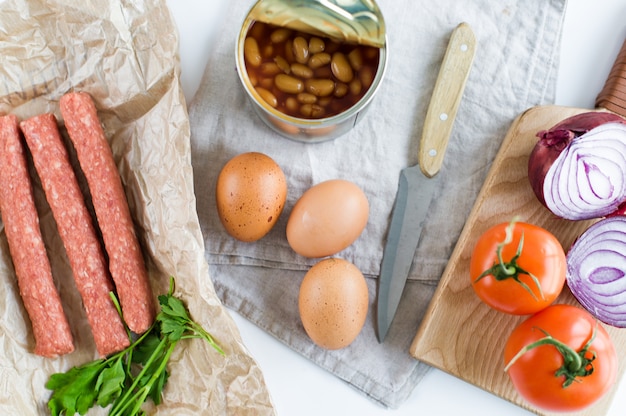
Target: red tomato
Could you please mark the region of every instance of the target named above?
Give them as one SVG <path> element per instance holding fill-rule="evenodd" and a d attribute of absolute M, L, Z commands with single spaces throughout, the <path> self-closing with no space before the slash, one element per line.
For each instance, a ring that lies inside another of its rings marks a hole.
<path fill-rule="evenodd" d="M 539 408 L 550 411 L 569 412 L 577 411 L 587 407 L 602 397 L 614 384 L 617 376 L 618 362 L 614 346 L 607 332 L 597 320 L 585 310 L 571 305 L 558 305 L 550 306 L 527 319 L 512 332 L 507 341 L 504 352 L 505 366 L 524 348 L 548 335 L 571 349 L 576 356 L 585 358 L 580 366 L 582 374 L 592 369 L 590 374 L 575 375 L 571 383 L 566 383 L 567 377 L 556 373 L 564 366 L 564 355 L 553 344 L 547 343 L 529 349 L 518 356 L 507 370 L 513 384 L 520 395 L 530 403 Z"/>
<path fill-rule="evenodd" d="M 498 311 L 518 315 L 532 314 L 550 305 L 562 291 L 565 282 L 566 268 L 566 256 L 560 243 L 553 234 L 543 228 L 523 222 L 501 223 L 486 231 L 477 241 L 470 260 L 470 277 L 474 291 L 487 304 Z M 507 230 L 513 229 L 507 242 Z M 497 254 L 501 250 L 501 260 Z M 500 260 L 506 268 L 501 267 Z M 519 244 L 523 236 L 523 243 Z"/>

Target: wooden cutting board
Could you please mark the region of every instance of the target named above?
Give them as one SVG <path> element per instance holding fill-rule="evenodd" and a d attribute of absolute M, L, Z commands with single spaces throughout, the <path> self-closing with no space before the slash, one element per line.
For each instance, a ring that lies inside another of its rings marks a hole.
<path fill-rule="evenodd" d="M 517 118 L 506 135 L 485 182 L 466 223 L 410 350 L 411 355 L 418 359 L 535 413 L 542 415 L 548 415 L 529 405 L 518 395 L 504 370 L 503 349 L 508 335 L 526 317 L 517 317 L 498 312 L 483 304 L 473 291 L 468 275 L 471 252 L 478 237 L 490 227 L 501 222 L 509 222 L 516 215 L 522 221 L 532 223 L 550 230 L 560 241 L 566 251 L 573 242 L 592 222 L 588 221 L 574 222 L 556 218 L 537 199 L 530 186 L 527 175 L 527 165 L 529 154 L 537 141 L 536 132 L 548 129 L 565 118 L 588 110 L 555 106 L 545 106 L 531 108 Z M 620 357 L 618 380 L 622 378 L 626 365 L 626 330 L 605 326 L 609 332 Z M 615 388 L 599 402 L 576 415 L 595 416 L 606 415 L 615 392 Z M 578 303 L 566 288 L 556 303 Z"/>

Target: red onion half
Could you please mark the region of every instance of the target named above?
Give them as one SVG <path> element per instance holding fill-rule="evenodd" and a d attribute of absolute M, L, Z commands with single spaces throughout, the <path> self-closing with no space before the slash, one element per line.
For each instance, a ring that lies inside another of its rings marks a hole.
<path fill-rule="evenodd" d="M 528 165 L 528 176 L 533 190 L 540 201 L 557 216 L 571 220 L 598 218 L 614 214 L 626 200 L 626 120 L 615 114 L 599 112 L 588 112 L 565 119 L 550 129 L 538 133 L 539 140 L 531 153 Z"/>
<path fill-rule="evenodd" d="M 566 280 L 571 291 L 580 304 L 599 320 L 613 326 L 622 328 L 626 327 L 626 216 L 621 215 L 603 219 L 589 227 L 574 243 L 567 254 L 567 267 Z"/>

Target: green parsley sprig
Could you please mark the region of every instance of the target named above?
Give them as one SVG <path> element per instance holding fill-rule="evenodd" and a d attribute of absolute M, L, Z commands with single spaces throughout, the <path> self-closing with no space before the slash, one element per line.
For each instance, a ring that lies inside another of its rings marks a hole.
<path fill-rule="evenodd" d="M 53 416 L 80 414 L 84 415 L 94 405 L 105 407 L 112 405 L 109 412 L 110 416 L 131 416 L 144 414 L 140 408 L 149 397 L 157 405 L 161 403 L 163 390 L 168 379 L 167 364 L 178 342 L 183 339 L 198 338 L 206 340 L 215 350 L 224 355 L 223 351 L 210 334 L 190 318 L 188 311 L 182 301 L 174 296 L 174 279 L 171 278 L 168 294 L 158 296 L 160 310 L 151 328 L 134 341 L 129 347 L 108 357 L 95 360 L 73 368 L 64 373 L 52 374 L 45 386 L 53 392 L 47 404 Z"/>

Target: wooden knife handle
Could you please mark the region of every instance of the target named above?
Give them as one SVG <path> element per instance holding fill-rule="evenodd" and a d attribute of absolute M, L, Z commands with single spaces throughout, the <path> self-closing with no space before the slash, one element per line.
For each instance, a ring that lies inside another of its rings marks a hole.
<path fill-rule="evenodd" d="M 428 177 L 432 177 L 437 174 L 441 167 L 452 130 L 455 117 L 459 106 L 474 57 L 476 46 L 476 39 L 468 23 L 461 23 L 453 30 L 433 92 L 425 120 L 419 149 L 418 162 L 423 173 Z"/>
<path fill-rule="evenodd" d="M 626 118 L 626 39 L 623 45 L 608 76 L 603 89 L 598 95 L 596 99 L 596 107 L 607 109 Z"/>

